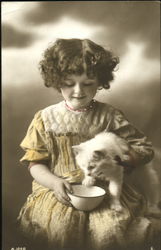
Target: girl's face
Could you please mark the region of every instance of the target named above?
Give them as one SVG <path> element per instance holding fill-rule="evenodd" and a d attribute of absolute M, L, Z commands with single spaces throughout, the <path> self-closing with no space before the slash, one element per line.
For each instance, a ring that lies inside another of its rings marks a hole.
<path fill-rule="evenodd" d="M 84 74 L 78 75 L 72 74 L 67 76 L 64 80 L 61 88 L 61 92 L 64 99 L 67 101 L 68 105 L 74 109 L 76 109 L 85 108 L 91 101 L 95 95 L 98 88 L 99 84 L 96 78 L 91 78 L 87 77 L 86 73 L 82 73 Z"/>

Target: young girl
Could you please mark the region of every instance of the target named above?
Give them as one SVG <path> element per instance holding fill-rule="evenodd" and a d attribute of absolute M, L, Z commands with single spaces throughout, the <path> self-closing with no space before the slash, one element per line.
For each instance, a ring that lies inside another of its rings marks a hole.
<path fill-rule="evenodd" d="M 82 179 L 82 172 L 76 164 L 73 152 L 72 147 L 93 137 L 98 133 L 105 130 L 113 132 L 127 140 L 131 146 L 129 153 L 130 161 L 125 163 L 127 170 L 149 162 L 153 157 L 153 151 L 151 144 L 143 134 L 139 131 L 127 120 L 122 112 L 108 104 L 102 103 L 94 100 L 97 90 L 102 88 L 109 89 L 110 83 L 113 79 L 113 72 L 119 60 L 109 51 L 89 40 L 71 39 L 59 39 L 47 49 L 40 63 L 40 68 L 41 74 L 44 80 L 45 86 L 54 88 L 61 92 L 64 100 L 57 104 L 52 105 L 36 113 L 33 119 L 21 146 L 26 152 L 20 162 L 29 162 L 29 171 L 34 179 L 32 187 L 32 194 L 29 195 L 26 202 L 20 212 L 18 219 L 21 229 L 30 239 L 40 243 L 43 239 L 46 245 L 42 249 L 47 249 L 47 244 L 52 250 L 65 249 L 75 250 L 78 249 L 100 250 L 107 249 L 130 249 L 136 245 L 136 249 L 141 246 L 144 246 L 145 242 L 151 245 L 152 238 L 147 235 L 148 231 L 152 233 L 152 227 L 148 218 L 143 218 L 146 207 L 143 197 L 124 182 L 121 200 L 123 207 L 123 212 L 117 212 L 109 208 L 108 197 L 106 197 L 99 207 L 90 212 L 79 211 L 71 206 L 67 191 L 72 192 L 72 183 L 81 183 Z"/>

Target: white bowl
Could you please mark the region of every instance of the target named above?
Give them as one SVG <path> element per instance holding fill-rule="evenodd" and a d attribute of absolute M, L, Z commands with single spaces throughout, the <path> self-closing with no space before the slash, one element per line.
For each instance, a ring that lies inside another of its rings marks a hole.
<path fill-rule="evenodd" d="M 72 185 L 73 189 L 73 193 L 72 194 L 68 192 L 68 196 L 70 197 L 71 201 L 70 201 L 71 203 L 76 209 L 84 211 L 88 211 L 92 210 L 98 206 L 103 200 L 106 193 L 106 192 L 104 189 L 97 186 L 90 186 L 90 187 L 82 185 L 74 184 Z"/>

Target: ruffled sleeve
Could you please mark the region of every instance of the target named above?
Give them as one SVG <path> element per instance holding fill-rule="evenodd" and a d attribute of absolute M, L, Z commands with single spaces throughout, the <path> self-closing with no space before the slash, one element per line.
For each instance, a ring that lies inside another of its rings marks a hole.
<path fill-rule="evenodd" d="M 31 123 L 27 131 L 27 133 L 20 145 L 21 148 L 25 151 L 25 155 L 20 159 L 20 162 L 24 162 L 24 163 L 32 161 L 46 161 L 50 160 L 50 154 L 47 148 L 47 140 L 43 122 L 41 116 L 41 111 L 40 111 L 35 114 L 34 118 Z"/>
<path fill-rule="evenodd" d="M 152 146 L 152 144 L 142 132 L 135 128 L 128 120 L 120 110 L 115 110 L 113 114 L 112 125 L 112 131 L 116 134 L 123 138 L 124 138 L 128 141 L 130 145 L 139 157 L 140 164 L 145 164 L 149 162 L 153 159 L 154 153 Z"/>

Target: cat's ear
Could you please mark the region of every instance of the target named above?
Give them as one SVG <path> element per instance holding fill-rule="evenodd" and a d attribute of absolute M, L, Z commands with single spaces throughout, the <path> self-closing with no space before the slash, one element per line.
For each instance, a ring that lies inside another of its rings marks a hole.
<path fill-rule="evenodd" d="M 120 156 L 119 155 L 115 155 L 114 159 L 117 163 L 121 165 L 122 162 Z"/>
<path fill-rule="evenodd" d="M 92 157 L 93 155 L 93 160 L 97 160 L 95 161 L 100 160 L 104 158 L 105 158 L 105 152 L 101 150 L 96 150 L 92 152 L 94 153 L 93 154 Z"/>
<path fill-rule="evenodd" d="M 76 155 L 83 150 L 82 149 L 80 146 L 81 145 L 74 145 L 73 147 L 72 145 L 72 150 L 74 154 L 75 155 Z"/>
<path fill-rule="evenodd" d="M 128 143 L 125 139 L 117 137 L 116 140 L 117 145 L 119 146 L 122 152 L 122 154 L 128 154 L 128 153 L 130 149 L 130 147 Z"/>

